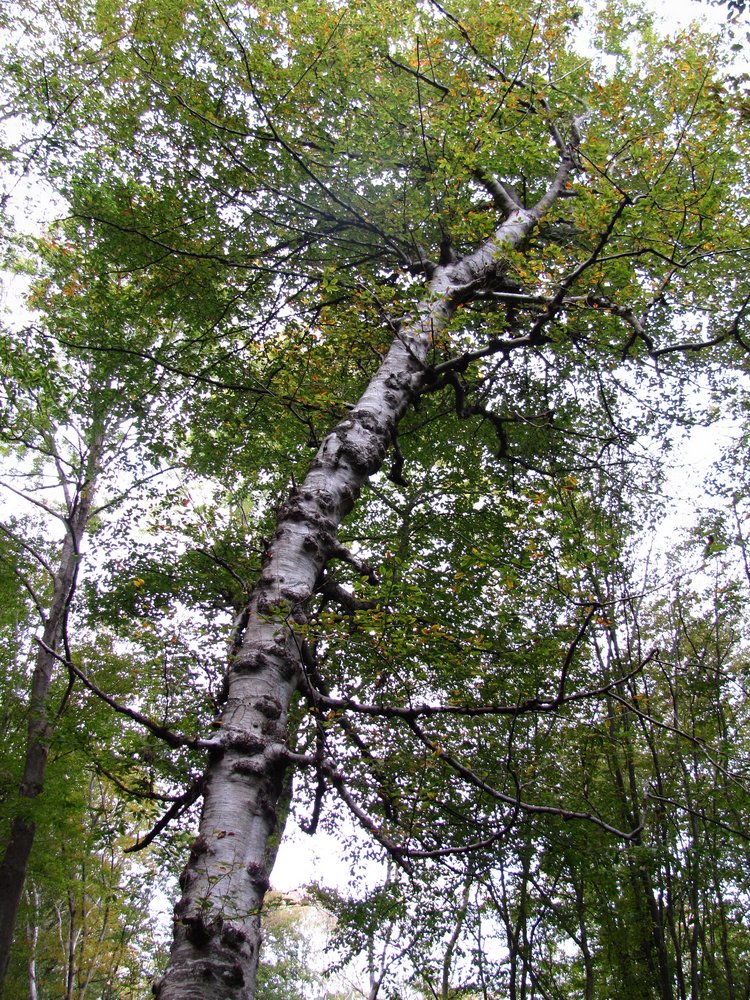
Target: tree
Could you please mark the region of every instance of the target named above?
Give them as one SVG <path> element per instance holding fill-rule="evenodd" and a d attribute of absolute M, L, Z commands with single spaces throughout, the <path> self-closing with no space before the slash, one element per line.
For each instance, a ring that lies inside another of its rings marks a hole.
<path fill-rule="evenodd" d="M 65 505 L 59 514 L 45 502 L 18 491 L 47 513 L 58 518 L 63 524 L 64 532 L 56 564 L 48 562 L 41 551 L 7 526 L 3 531 L 18 553 L 31 556 L 47 574 L 49 594 L 40 591 L 29 576 L 23 577 L 25 586 L 41 617 L 43 628 L 34 662 L 28 706 L 25 760 L 19 791 L 20 799 L 32 802 L 42 792 L 52 724 L 49 703 L 51 685 L 58 659 L 67 644 L 67 616 L 76 586 L 83 538 L 92 510 L 95 489 L 105 447 L 105 423 L 100 413 L 89 414 L 77 442 L 77 453 L 71 460 L 71 452 L 56 437 L 54 423 L 40 393 L 31 393 L 33 402 L 24 420 L 17 420 L 20 411 L 17 388 L 8 380 L 6 387 L 14 403 L 16 422 L 7 430 L 10 439 L 44 454 L 55 465 Z M 6 971 L 15 923 L 36 828 L 35 818 L 27 809 L 20 809 L 11 822 L 10 835 L 0 868 L 1 907 L 0 912 L 0 981 Z M 67 410 L 64 419 L 72 419 L 74 414 Z M 63 390 L 59 376 L 56 389 Z M 40 369 L 36 375 L 47 381 Z"/>
<path fill-rule="evenodd" d="M 67 329 L 99 322 L 106 307 L 109 326 L 127 322 L 128 307 L 98 281 L 80 289 L 76 269 L 81 264 L 70 246 L 61 246 L 51 235 L 40 240 L 40 270 L 31 300 L 41 315 L 46 303 L 54 320 L 54 335 L 44 321 L 19 331 L 3 331 L 3 390 L 0 431 L 3 451 L 12 458 L 0 483 L 4 497 L 13 501 L 0 524 L 5 572 L 16 581 L 16 593 L 8 608 L 15 612 L 11 668 L 7 676 L 4 706 L 8 728 L 9 774 L 4 776 L 2 821 L 9 831 L 0 864 L 0 982 L 5 974 L 34 841 L 44 809 L 45 776 L 51 751 L 65 755 L 70 749 L 54 745 L 62 717 L 79 700 L 73 694 L 76 678 L 72 649 L 84 646 L 84 634 L 76 606 L 84 550 L 95 530 L 124 503 L 129 492 L 158 473 L 159 455 L 149 451 L 148 423 L 165 415 L 142 388 L 136 410 L 131 406 L 135 387 L 125 376 L 122 362 L 108 357 L 85 358 L 59 348 Z M 31 667 L 26 651 L 30 644 L 34 650 Z"/>
<path fill-rule="evenodd" d="M 498 6 L 477 0 L 396 7 L 386 0 L 356 4 L 209 4 L 194 0 L 156 0 L 47 11 L 57 30 L 34 51 L 13 64 L 43 135 L 46 169 L 72 207 L 65 238 L 84 247 L 87 274 L 112 274 L 140 300 L 140 323 L 163 319 L 147 342 L 81 332 L 75 348 L 139 356 L 157 371 L 192 382 L 184 449 L 200 472 L 226 479 L 252 466 L 269 494 L 288 476 L 295 483 L 278 505 L 258 577 L 238 624 L 221 710 L 211 739 L 163 737 L 208 752 L 201 825 L 183 876 L 172 958 L 157 997 L 253 997 L 260 938 L 259 922 L 291 767 L 310 782 L 310 828 L 317 826 L 326 794 L 335 794 L 395 862 L 414 872 L 499 844 L 515 826 L 540 816 L 554 824 L 586 824 L 609 838 L 637 842 L 640 828 L 629 789 L 595 803 L 562 779 L 548 723 L 558 713 L 576 729 L 573 705 L 612 698 L 623 677 L 598 677 L 585 653 L 609 624 L 607 520 L 622 492 L 637 517 L 635 442 L 649 425 L 659 434 L 684 412 L 685 381 L 711 365 L 742 364 L 748 296 L 744 279 L 746 130 L 739 99 L 723 86 L 727 60 L 717 40 L 699 34 L 659 39 L 642 13 L 606 7 L 592 30 L 606 57 L 583 57 L 576 44 L 579 7 Z M 663 941 L 645 942 L 664 989 L 670 976 Z M 547 763 L 524 775 L 517 752 L 522 746 Z M 650 894 L 634 868 L 633 894 L 646 906 Z M 647 671 L 654 658 L 644 649 L 630 670 Z"/>
<path fill-rule="evenodd" d="M 157 881 L 150 867 L 132 866 L 117 847 L 134 822 L 128 800 L 87 768 L 84 756 L 74 757 L 69 748 L 65 756 L 51 762 L 47 784 L 53 783 L 57 809 L 53 811 L 49 802 L 38 828 L 19 923 L 21 930 L 13 952 L 6 984 L 7 996 L 80 1000 L 89 997 L 137 998 L 146 994 L 159 955 L 149 905 Z"/>
<path fill-rule="evenodd" d="M 264 925 L 263 949 L 259 969 L 258 988 L 263 994 L 276 1000 L 301 1000 L 313 996 L 328 997 L 334 995 L 326 988 L 321 975 L 312 962 L 315 946 L 314 938 L 327 935 L 327 914 L 308 900 L 288 898 L 271 895 L 268 901 L 267 918 Z"/>

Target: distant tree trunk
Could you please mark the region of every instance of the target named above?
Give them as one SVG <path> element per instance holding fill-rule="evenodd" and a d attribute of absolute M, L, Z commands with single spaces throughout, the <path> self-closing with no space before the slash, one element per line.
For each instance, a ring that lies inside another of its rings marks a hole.
<path fill-rule="evenodd" d="M 584 1000 L 594 1000 L 595 992 L 594 970 L 593 961 L 588 935 L 586 905 L 584 895 L 584 882 L 582 878 L 574 882 L 575 901 L 579 927 L 578 943 L 580 948 L 584 969 L 585 980 L 584 991 Z"/>
<path fill-rule="evenodd" d="M 563 188 L 574 163 L 571 151 L 565 155 L 545 197 L 531 210 L 516 208 L 486 244 L 459 261 L 436 267 L 414 319 L 403 324 L 381 365 L 352 411 L 325 438 L 302 485 L 292 490 L 265 555 L 265 564 L 249 600 L 243 642 L 227 673 L 228 693 L 207 774 L 200 830 L 181 880 L 183 895 L 176 908 L 175 935 L 168 970 L 154 988 L 159 1000 L 249 1000 L 254 997 L 260 939 L 260 910 L 270 881 L 265 848 L 276 827 L 277 804 L 288 760 L 286 728 L 290 703 L 303 673 L 294 626 L 305 622 L 305 607 L 329 558 L 348 558 L 335 536 L 341 523 L 353 507 L 367 478 L 381 468 L 401 418 L 429 378 L 426 362 L 436 334 L 443 330 L 459 304 L 493 287 L 503 269 L 506 252 L 523 244 Z"/>
<path fill-rule="evenodd" d="M 66 987 L 65 1000 L 73 1000 L 76 981 L 76 953 L 78 937 L 78 931 L 76 927 L 77 913 L 76 901 L 73 893 L 69 891 L 67 895 L 67 927 L 66 950 L 65 981 Z M 63 940 L 63 928 L 64 924 L 62 908 L 58 909 L 58 917 L 60 924 L 60 936 Z"/>
<path fill-rule="evenodd" d="M 457 944 L 466 918 L 472 884 L 473 874 L 471 869 L 465 878 L 461 900 L 455 919 L 454 927 L 447 943 L 444 954 L 442 964 L 441 989 L 440 1000 L 450 1000 L 451 989 L 450 984 L 450 975 Z"/>
<path fill-rule="evenodd" d="M 33 908 L 27 932 L 29 947 L 29 957 L 27 966 L 28 972 L 29 1000 L 38 1000 L 38 988 L 36 959 L 39 933 L 39 892 L 33 887 L 27 894 L 33 904 Z"/>
<path fill-rule="evenodd" d="M 65 625 L 70 602 L 74 593 L 80 564 L 80 546 L 89 519 L 104 442 L 104 431 L 98 426 L 92 433 L 87 459 L 77 491 L 68 506 L 68 515 L 65 519 L 66 530 L 58 567 L 54 580 L 51 605 L 45 622 L 32 676 L 28 716 L 26 750 L 23 775 L 19 791 L 21 810 L 12 821 L 9 841 L 0 868 L 0 995 L 5 979 L 30 855 L 34 841 L 36 826 L 32 812 L 32 802 L 42 793 L 52 727 L 48 707 L 50 687 L 58 661 L 55 656 L 63 647 Z"/>

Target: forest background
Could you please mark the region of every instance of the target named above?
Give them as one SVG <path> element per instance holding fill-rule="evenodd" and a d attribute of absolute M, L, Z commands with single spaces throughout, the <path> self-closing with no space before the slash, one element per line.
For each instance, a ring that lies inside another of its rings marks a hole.
<path fill-rule="evenodd" d="M 718 33 L 692 27 L 666 37 L 636 5 L 417 3 L 216 4 L 187 0 L 36 2 L 3 6 L 5 267 L 28 280 L 27 315 L 2 329 L 2 694 L 0 950 L 8 997 L 144 997 L 188 997 L 200 968 L 200 997 L 254 995 L 259 912 L 284 824 L 336 832 L 352 868 L 351 885 L 316 893 L 334 929 L 333 963 L 367 995 L 717 998 L 749 996 L 747 546 L 748 77 L 738 62 L 747 37 L 740 13 Z M 732 430 L 707 482 L 712 497 L 679 536 L 666 533 L 670 452 L 693 426 Z M 344 978 L 327 987 L 299 958 L 304 938 L 292 906 L 271 908 L 259 992 L 293 997 L 347 991 Z M 171 960 L 157 936 L 148 901 L 185 866 Z M 40 237 L 18 220 L 23 186 L 54 193 L 55 216 Z"/>

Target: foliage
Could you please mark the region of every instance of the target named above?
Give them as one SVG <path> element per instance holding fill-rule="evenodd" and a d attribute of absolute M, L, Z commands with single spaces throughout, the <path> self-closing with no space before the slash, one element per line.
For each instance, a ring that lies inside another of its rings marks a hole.
<path fill-rule="evenodd" d="M 267 916 L 264 927 L 264 941 L 258 980 L 258 991 L 274 1000 L 305 1000 L 310 997 L 327 997 L 331 995 L 326 989 L 321 975 L 314 970 L 313 960 L 316 950 L 314 938 L 316 933 L 320 936 L 321 928 L 316 928 L 316 923 L 322 923 L 323 912 L 315 909 L 306 901 L 290 899 L 273 895 L 269 896 Z"/>
<path fill-rule="evenodd" d="M 77 775 L 103 775 L 137 803 L 117 817 L 122 831 L 159 825 L 155 802 L 182 815 L 197 796 L 200 741 L 226 703 L 219 662 L 243 640 L 255 577 L 273 560 L 278 531 L 308 470 L 345 431 L 392 342 L 408 341 L 417 316 L 444 304 L 408 408 L 388 434 L 389 458 L 377 462 L 303 601 L 268 613 L 300 660 L 287 742 L 299 769 L 294 815 L 312 831 L 321 823 L 340 829 L 342 802 L 394 866 L 384 888 L 338 910 L 342 944 L 369 956 L 370 993 L 388 990 L 386 954 L 412 986 L 435 995 L 582 996 L 734 997 L 747 948 L 742 857 L 746 820 L 744 592 L 717 577 L 711 590 L 637 583 L 639 539 L 661 517 L 662 454 L 673 427 L 709 419 L 711 400 L 743 380 L 747 364 L 748 109 L 730 44 L 697 28 L 665 39 L 640 7 L 454 2 L 210 3 L 199 0 L 93 0 L 80 4 L 12 3 L 15 21 L 6 46 L 4 90 L 19 133 L 4 151 L 10 177 L 38 173 L 68 207 L 31 250 L 33 325 L 4 335 L 0 426 L 11 491 L 57 522 L 96 425 L 107 440 L 95 471 L 100 498 L 88 524 L 91 569 L 71 600 L 67 639 L 47 704 L 56 706 L 51 772 L 80 753 Z M 19 783 L 28 633 L 49 602 L 54 543 L 27 512 L 5 520 L 0 588 L 7 598 L 0 627 L 13 641 L 5 707 L 10 737 L 0 781 L 4 807 Z M 262 988 L 275 996 L 305 995 L 303 937 L 282 929 Z M 441 300 L 434 278 L 491 246 L 494 268 Z M 712 523 L 705 555 L 718 557 L 744 523 L 736 503 L 736 524 Z M 541 203 L 546 210 L 528 239 L 491 241 Z M 42 823 L 64 814 L 71 779 L 60 780 L 62 803 L 46 791 L 34 806 Z M 123 870 L 94 838 L 86 841 L 115 893 Z M 87 831 L 103 799 L 76 804 L 75 824 Z M 69 898 L 88 898 L 81 878 Z"/>
<path fill-rule="evenodd" d="M 160 943 L 148 905 L 159 880 L 153 870 L 138 868 L 124 861 L 121 848 L 130 831 L 127 802 L 116 798 L 99 777 L 79 771 L 74 786 L 72 768 L 81 761 L 72 761 L 69 753 L 64 763 L 52 768 L 47 785 L 58 792 L 48 794 L 42 811 L 55 825 L 43 825 L 39 832 L 34 863 L 28 877 L 26 895 L 19 922 L 22 929 L 8 974 L 6 989 L 9 996 L 33 995 L 42 998 L 82 998 L 86 996 L 134 998 L 143 996 L 160 960 Z"/>

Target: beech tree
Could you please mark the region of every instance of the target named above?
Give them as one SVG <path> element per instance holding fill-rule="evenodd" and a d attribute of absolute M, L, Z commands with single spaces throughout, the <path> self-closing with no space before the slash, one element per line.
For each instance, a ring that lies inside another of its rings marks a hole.
<path fill-rule="evenodd" d="M 691 419 L 690 380 L 719 384 L 746 363 L 747 134 L 740 77 L 732 73 L 729 47 L 696 29 L 672 38 L 660 37 L 643 13 L 615 3 L 592 13 L 572 3 L 498 5 L 479 0 L 415 3 L 213 3 L 196 0 L 105 1 L 17 11 L 24 30 L 8 63 L 16 100 L 33 132 L 24 147 L 71 207 L 61 232 L 76 255 L 75 282 L 49 284 L 47 306 L 63 305 L 103 275 L 138 303 L 137 324 L 109 329 L 106 322 L 65 333 L 77 351 L 139 360 L 183 399 L 182 425 L 165 429 L 194 470 L 221 483 L 242 482 L 246 504 L 255 502 L 262 566 L 235 622 L 220 712 L 198 732 L 130 713 L 170 746 L 206 753 L 200 828 L 182 877 L 170 964 L 154 990 L 159 998 L 253 997 L 260 940 L 260 914 L 295 774 L 312 833 L 334 798 L 414 882 L 473 853 L 488 856 L 532 818 L 591 830 L 613 842 L 638 842 L 644 813 L 565 777 L 574 733 L 631 678 L 659 668 L 657 651 L 636 645 L 622 675 L 597 669 L 597 637 L 625 627 L 630 599 L 604 586 L 623 534 L 651 516 L 659 469 L 638 451 L 645 435 L 663 439 L 675 420 Z M 635 693 L 624 709 L 651 724 Z M 671 974 L 655 949 L 666 997 Z"/>
<path fill-rule="evenodd" d="M 128 395 L 133 389 L 121 359 L 113 363 L 112 355 L 85 357 L 59 349 L 71 324 L 78 329 L 97 318 L 103 299 L 101 286 L 94 282 L 65 310 L 57 306 L 54 334 L 42 323 L 2 334 L 3 393 L 0 402 L 0 440 L 6 460 L 0 486 L 5 511 L 0 529 L 4 572 L 17 586 L 8 610 L 15 618 L 3 688 L 5 740 L 1 815 L 5 836 L 0 864 L 0 982 L 6 970 L 38 826 L 65 828 L 64 796 L 44 795 L 49 756 L 82 757 L 72 733 L 64 747 L 57 741 L 62 720 L 69 711 L 78 720 L 83 708 L 78 696 L 76 670 L 85 666 L 80 659 L 90 638 L 77 608 L 82 565 L 91 534 L 109 518 L 111 531 L 122 531 L 128 520 L 115 518 L 133 489 L 143 494 L 145 485 L 160 473 L 157 456 L 149 451 L 149 422 L 164 414 L 152 399 L 153 386 L 141 393 L 137 413 L 131 409 Z M 109 744 L 89 757 L 90 773 L 71 767 L 70 785 L 84 783 L 118 753 L 118 740 L 87 711 L 92 745 L 99 736 Z M 68 301 L 74 286 L 72 251 L 44 238 L 40 252 L 50 258 L 64 257 L 64 269 L 57 266 L 56 278 L 62 278 L 61 300 Z M 88 672 L 107 671 L 109 691 L 116 688 L 103 634 L 98 635 L 96 655 L 85 656 Z M 30 298 L 41 309 L 50 279 L 45 273 Z M 114 327 L 118 305 L 113 294 L 105 295 L 108 322 Z M 55 782 L 65 784 L 58 766 Z M 128 314 L 121 301 L 121 319 Z"/>
<path fill-rule="evenodd" d="M 36 653 L 28 704 L 28 722 L 24 765 L 19 788 L 20 797 L 31 803 L 42 792 L 51 731 L 50 693 L 57 660 L 67 642 L 67 615 L 76 585 L 85 529 L 93 509 L 94 492 L 105 449 L 106 423 L 97 412 L 91 413 L 73 444 L 57 433 L 54 409 L 58 403 L 70 405 L 64 419 L 73 421 L 71 393 L 65 391 L 65 372 L 54 372 L 58 399 L 53 405 L 43 390 L 49 387 L 50 358 L 43 369 L 31 343 L 26 342 L 26 366 L 37 369 L 32 381 L 37 383 L 26 401 L 6 364 L 5 383 L 7 414 L 3 437 L 17 446 L 19 451 L 42 453 L 55 469 L 64 504 L 60 513 L 40 497 L 33 470 L 21 470 L 22 485 L 3 481 L 4 488 L 61 521 L 64 535 L 56 553 L 48 560 L 43 541 L 29 538 L 29 522 L 2 527 L 8 549 L 16 556 L 16 570 L 38 613 L 43 626 Z M 0 949 L 0 974 L 4 975 L 36 826 L 32 811 L 20 808 L 11 823 L 9 840 L 0 867 L 2 898 Z M 47 579 L 38 586 L 33 571 L 22 565 L 24 561 L 42 570 Z"/>

